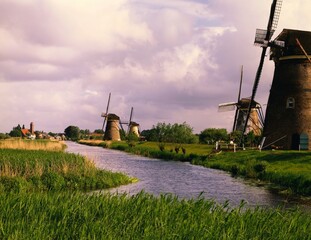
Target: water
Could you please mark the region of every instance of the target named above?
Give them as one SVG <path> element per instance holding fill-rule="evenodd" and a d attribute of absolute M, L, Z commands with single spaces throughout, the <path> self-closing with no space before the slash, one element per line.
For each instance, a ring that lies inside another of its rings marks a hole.
<path fill-rule="evenodd" d="M 135 194 L 143 190 L 148 193 L 156 195 L 163 194 L 172 194 L 176 195 L 180 198 L 195 198 L 202 196 L 208 199 L 212 199 L 219 203 L 223 203 L 228 199 L 231 206 L 236 206 L 240 204 L 243 199 L 249 206 L 268 206 L 273 207 L 281 205 L 288 204 L 286 200 L 280 196 L 270 192 L 265 188 L 252 185 L 239 178 L 233 178 L 225 172 L 193 165 L 187 163 L 172 161 L 166 161 L 154 159 L 128 154 L 124 152 L 101 148 L 102 147 L 92 147 L 71 142 L 67 142 L 67 151 L 84 155 L 95 162 L 97 167 L 117 172 L 122 172 L 128 175 L 138 178 L 139 182 L 108 190 L 113 193 L 122 193 Z"/>

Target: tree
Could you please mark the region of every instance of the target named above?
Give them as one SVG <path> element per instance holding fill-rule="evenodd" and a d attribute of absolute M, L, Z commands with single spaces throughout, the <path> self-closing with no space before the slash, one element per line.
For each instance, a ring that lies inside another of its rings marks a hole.
<path fill-rule="evenodd" d="M 173 124 L 159 123 L 151 129 L 142 131 L 141 135 L 145 137 L 148 141 L 168 142 L 175 143 L 194 143 L 198 142 L 197 135 L 196 137 L 193 133 L 193 129 L 185 122 L 181 124 L 174 123 L 176 124 Z"/>
<path fill-rule="evenodd" d="M 67 138 L 68 139 L 74 140 L 75 141 L 79 139 L 80 135 L 80 131 L 79 127 L 75 126 L 68 126 L 64 131 Z"/>
<path fill-rule="evenodd" d="M 9 134 L 11 137 L 22 137 L 21 127 L 19 123 L 16 127 L 13 127 L 13 131 L 12 129 Z"/>
<path fill-rule="evenodd" d="M 93 131 L 95 132 L 94 133 L 100 134 L 104 134 L 104 131 L 101 129 L 97 129 Z"/>
<path fill-rule="evenodd" d="M 209 144 L 213 144 L 217 141 L 227 141 L 228 139 L 228 134 L 226 129 L 219 129 L 213 128 L 209 128 L 204 130 L 199 134 L 199 139 L 200 143 Z"/>
<path fill-rule="evenodd" d="M 6 139 L 10 137 L 9 135 L 4 133 L 0 133 L 0 139 Z"/>

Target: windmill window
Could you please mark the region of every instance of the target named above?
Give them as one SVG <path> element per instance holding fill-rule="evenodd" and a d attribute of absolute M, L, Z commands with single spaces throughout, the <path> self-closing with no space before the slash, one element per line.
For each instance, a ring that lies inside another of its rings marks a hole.
<path fill-rule="evenodd" d="M 291 109 L 295 108 L 295 99 L 292 97 L 290 97 L 287 99 L 286 108 L 290 108 Z"/>

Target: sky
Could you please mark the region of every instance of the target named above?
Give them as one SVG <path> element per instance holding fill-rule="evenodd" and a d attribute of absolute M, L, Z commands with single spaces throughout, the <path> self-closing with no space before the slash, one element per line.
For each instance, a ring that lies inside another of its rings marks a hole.
<path fill-rule="evenodd" d="M 197 134 L 207 128 L 225 128 L 231 131 L 233 122 L 234 112 L 217 112 L 218 104 L 236 101 L 238 93 L 241 65 L 244 70 L 243 76 L 242 97 L 249 97 L 260 58 L 261 48 L 253 45 L 256 28 L 266 28 L 272 0 L 110 0 L 0 0 L 0 132 L 8 132 L 18 124 L 28 126 L 33 121 L 36 130 L 48 132 L 63 132 L 66 127 L 72 125 L 91 130 L 101 129 L 103 120 L 100 113 L 105 112 L 109 93 L 111 93 L 109 112 L 117 114 L 123 121 L 128 121 L 131 108 L 134 108 L 133 121 L 140 123 L 140 130 L 150 129 L 159 122 L 172 123 L 188 123 Z M 311 31 L 310 19 L 311 0 L 283 0 L 279 23 L 274 38 L 285 28 Z M 257 93 L 256 100 L 262 104 L 264 112 L 273 76 L 274 64 L 266 57 L 264 68 Z"/>

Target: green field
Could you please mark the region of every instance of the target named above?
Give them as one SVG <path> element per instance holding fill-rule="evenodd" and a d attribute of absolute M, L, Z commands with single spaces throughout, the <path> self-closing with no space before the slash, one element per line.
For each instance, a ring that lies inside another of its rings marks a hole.
<path fill-rule="evenodd" d="M 89 190 L 100 189 L 125 184 L 134 180 L 121 174 L 117 174 L 97 169 L 93 163 L 82 156 L 58 151 L 13 149 L 0 149 L 0 239 L 20 239 L 31 240 L 36 239 L 142 239 L 239 239 L 310 239 L 311 217 L 310 213 L 297 209 L 244 208 L 242 202 L 240 207 L 229 208 L 227 203 L 219 205 L 212 201 L 201 198 L 184 200 L 171 195 L 163 195 L 156 197 L 142 192 L 134 196 L 122 195 L 113 195 L 102 192 L 90 193 Z M 168 153 L 183 156 L 184 160 L 192 156 L 192 161 L 219 162 L 225 166 L 232 156 L 236 156 L 234 161 L 242 165 L 246 164 L 238 159 L 252 154 L 243 152 L 234 155 L 216 155 L 212 157 L 205 153 L 208 149 L 200 149 L 201 155 L 195 150 L 198 146 L 187 146 L 186 154 L 173 152 L 167 144 L 168 150 L 159 151 L 156 144 L 144 143 L 130 146 L 131 151 L 144 151 Z M 306 156 L 296 153 L 302 165 Z M 271 166 L 279 160 L 279 155 L 274 155 L 275 162 L 271 161 Z M 261 155 L 254 155 L 255 159 L 266 154 Z M 268 162 L 265 156 L 261 161 Z M 126 147 L 124 143 L 115 147 L 121 146 Z M 99 143 L 103 146 L 107 144 Z"/>
<path fill-rule="evenodd" d="M 40 194 L 0 194 L 0 239 L 7 239 L 92 239 L 111 239 L 115 240 L 136 239 L 212 239 L 217 240 L 221 239 L 244 240 L 256 239 L 291 240 L 298 240 L 310 239 L 311 216 L 299 210 L 263 209 L 247 209 L 239 208 L 229 209 L 225 206 L 219 206 L 212 202 L 204 199 L 181 200 L 169 195 L 156 197 L 141 193 L 131 197 L 124 195 L 119 196 L 113 195 L 87 195 L 79 193 L 64 193 L 47 192 Z"/>

